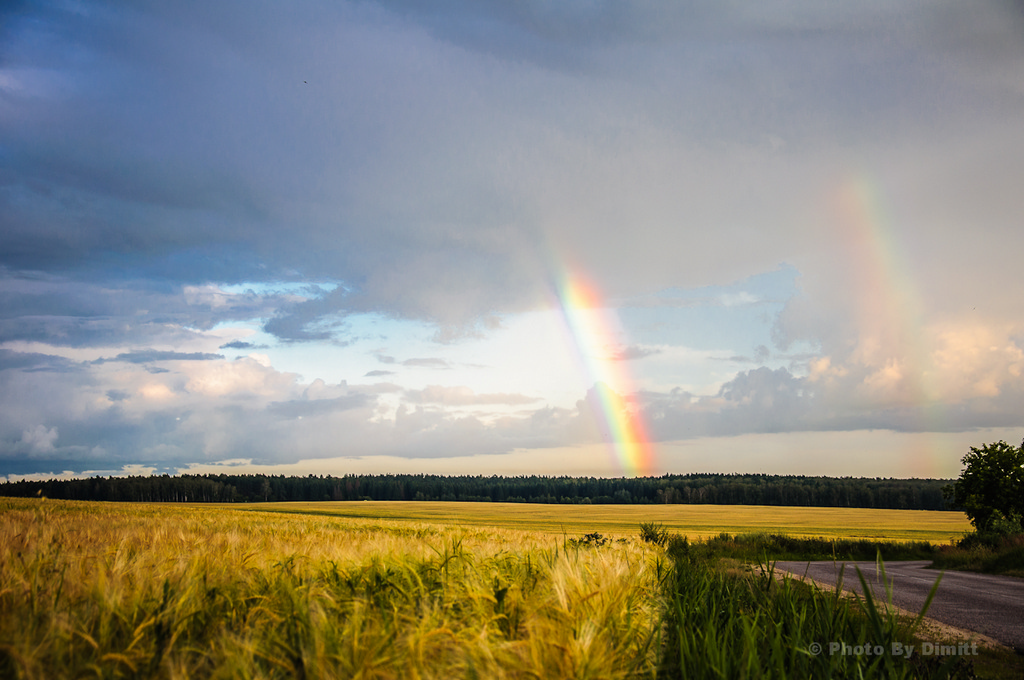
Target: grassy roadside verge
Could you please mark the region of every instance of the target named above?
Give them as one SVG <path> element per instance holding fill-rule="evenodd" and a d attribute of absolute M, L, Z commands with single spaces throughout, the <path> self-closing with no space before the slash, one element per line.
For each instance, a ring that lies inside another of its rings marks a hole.
<path fill-rule="evenodd" d="M 980 647 L 970 650 L 958 646 L 962 642 L 932 628 L 920 628 L 921 618 L 903 614 L 878 602 L 843 596 L 831 589 L 822 589 L 786 578 L 771 579 L 771 564 L 776 560 L 873 560 L 881 553 L 885 559 L 929 559 L 944 548 L 927 544 L 809 539 L 763 534 L 715 537 L 690 541 L 650 523 L 641 527 L 641 538 L 664 545 L 675 565 L 673 580 L 668 592 L 668 644 L 661 671 L 667 677 L 796 678 L 800 677 L 975 678 L 1006 680 L 1024 677 L 1024 658 L 1010 650 Z M 943 657 L 937 653 L 944 649 L 955 653 Z M 905 656 L 910 646 L 919 653 Z M 934 650 L 935 654 L 922 655 L 922 649 Z"/>
<path fill-rule="evenodd" d="M 661 543 L 686 541 L 691 554 L 711 558 L 721 558 L 751 562 L 757 562 L 765 560 L 875 560 L 880 553 L 883 560 L 910 560 L 931 559 L 938 548 L 928 541 L 887 541 L 817 537 L 795 537 L 783 534 L 751 533 L 733 535 L 725 533 L 691 542 L 685 537 L 671 536 L 667 530 L 656 525 L 641 524 L 641 537 L 654 542 L 660 542 L 656 537 L 661 532 Z"/>
<path fill-rule="evenodd" d="M 966 536 L 954 545 L 944 546 L 937 550 L 933 560 L 933 569 L 953 569 L 983 573 L 1024 577 L 1024 535 L 990 536 L 971 534 Z"/>
<path fill-rule="evenodd" d="M 827 560 L 872 561 L 880 555 L 883 560 L 933 560 L 932 568 L 971 571 L 983 573 L 1024 577 L 1024 535 L 988 536 L 969 534 L 947 544 L 938 544 L 928 541 L 849 539 L 833 537 L 812 537 L 762 532 L 731 534 L 724 532 L 717 535 L 696 539 L 695 548 L 717 557 L 752 562 L 768 558 L 775 560 Z M 666 539 L 670 530 L 660 523 L 641 523 L 641 536 L 652 542 L 658 542 L 660 533 Z"/>
<path fill-rule="evenodd" d="M 659 677 L 772 679 L 805 678 L 973 678 L 973 663 L 963 656 L 942 657 L 906 652 L 911 649 L 921 649 L 921 642 L 914 637 L 917 621 L 908 622 L 886 612 L 871 600 L 852 601 L 836 592 L 826 593 L 787 579 L 776 581 L 769 570 L 760 576 L 729 574 L 709 560 L 675 550 L 676 567 L 670 590 L 665 651 Z"/>

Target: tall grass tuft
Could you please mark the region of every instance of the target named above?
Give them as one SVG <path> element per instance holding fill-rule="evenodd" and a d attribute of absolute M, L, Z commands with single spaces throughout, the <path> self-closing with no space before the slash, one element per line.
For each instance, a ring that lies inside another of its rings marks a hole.
<path fill-rule="evenodd" d="M 954 544 L 940 547 L 937 551 L 934 560 L 934 567 L 946 569 L 959 569 L 994 574 L 1003 574 L 1024 577 L 1024 534 L 999 535 L 970 533 Z"/>

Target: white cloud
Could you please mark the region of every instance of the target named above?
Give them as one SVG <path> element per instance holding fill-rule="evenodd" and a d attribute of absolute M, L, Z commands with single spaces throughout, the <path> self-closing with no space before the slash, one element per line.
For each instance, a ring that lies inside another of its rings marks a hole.
<path fill-rule="evenodd" d="M 54 452 L 54 443 L 58 437 L 57 427 L 47 428 L 43 425 L 37 425 L 29 430 L 24 430 L 21 439 L 21 443 L 28 448 L 30 454 L 42 454 Z"/>
<path fill-rule="evenodd" d="M 183 371 L 189 377 L 185 387 L 190 392 L 210 397 L 219 397 L 243 395 L 256 395 L 264 397 L 273 397 L 290 392 L 296 385 L 296 376 L 292 374 L 284 374 L 274 371 L 267 356 L 260 354 L 251 354 L 247 357 L 233 361 L 201 362 L 194 366 L 183 367 Z"/>

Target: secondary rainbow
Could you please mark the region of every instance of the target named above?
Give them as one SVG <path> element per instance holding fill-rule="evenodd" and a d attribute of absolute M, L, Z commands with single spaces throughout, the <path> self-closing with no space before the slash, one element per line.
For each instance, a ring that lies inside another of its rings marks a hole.
<path fill-rule="evenodd" d="M 870 338 L 867 347 L 886 348 L 892 353 L 889 357 L 869 356 L 867 350 L 855 359 L 877 369 L 880 360 L 888 361 L 886 365 L 901 376 L 898 388 L 893 390 L 891 406 L 904 410 L 903 425 L 908 431 L 917 433 L 905 454 L 912 473 L 926 476 L 937 473 L 937 443 L 933 433 L 941 428 L 943 413 L 937 396 L 939 389 L 931 362 L 931 353 L 923 331 L 923 306 L 918 289 L 894 233 L 894 221 L 886 209 L 883 192 L 877 183 L 865 175 L 852 177 L 842 185 L 839 195 L 849 255 L 852 259 L 858 299 L 858 324 L 862 332 L 879 336 Z"/>

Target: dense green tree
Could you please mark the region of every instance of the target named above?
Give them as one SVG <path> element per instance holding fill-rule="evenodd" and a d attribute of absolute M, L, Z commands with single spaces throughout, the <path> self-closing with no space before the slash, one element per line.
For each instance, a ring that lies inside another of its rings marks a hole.
<path fill-rule="evenodd" d="M 941 510 L 949 508 L 943 497 L 943 487 L 954 480 L 850 478 L 698 473 L 655 477 L 620 478 L 515 476 L 363 475 L 294 477 L 258 475 L 193 475 L 0 482 L 0 496 L 39 496 L 80 500 L 163 502 L 220 502 L 396 500 L 431 500 L 590 504 L 722 504 L 819 506 Z"/>
<path fill-rule="evenodd" d="M 961 459 L 965 467 L 959 479 L 952 485 L 945 488 L 944 493 L 954 506 L 963 510 L 978 531 L 990 531 L 1001 527 L 1015 527 L 1019 530 L 1024 510 L 1024 442 L 1018 449 L 1002 441 L 973 448 Z"/>

